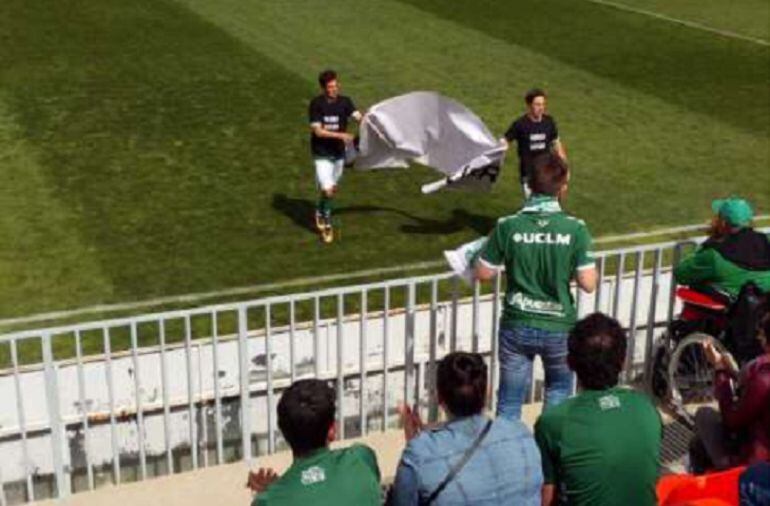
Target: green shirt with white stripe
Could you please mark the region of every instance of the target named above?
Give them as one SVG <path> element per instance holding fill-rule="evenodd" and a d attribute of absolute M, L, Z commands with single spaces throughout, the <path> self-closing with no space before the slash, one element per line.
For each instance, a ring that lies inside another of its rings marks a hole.
<path fill-rule="evenodd" d="M 479 257 L 480 261 L 490 267 L 505 266 L 507 284 L 501 328 L 510 328 L 521 325 L 552 331 L 569 331 L 576 321 L 576 312 L 570 288 L 570 282 L 578 270 L 593 267 L 595 263 L 591 250 L 591 237 L 585 222 L 569 215 L 562 210 L 557 198 L 543 195 L 533 195 L 517 214 L 499 219 Z"/>

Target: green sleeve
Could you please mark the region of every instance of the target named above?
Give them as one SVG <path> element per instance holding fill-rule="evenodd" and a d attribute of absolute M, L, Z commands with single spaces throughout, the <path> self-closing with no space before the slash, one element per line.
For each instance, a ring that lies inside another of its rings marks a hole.
<path fill-rule="evenodd" d="M 587 227 L 583 225 L 579 228 L 575 238 L 575 268 L 580 269 L 584 267 L 590 266 L 595 264 L 595 258 L 592 249 L 592 239 Z"/>
<path fill-rule="evenodd" d="M 500 266 L 504 264 L 505 260 L 505 242 L 503 228 L 500 221 L 497 224 L 490 234 L 489 239 L 479 255 L 480 259 L 489 264 L 496 266 Z"/>
<path fill-rule="evenodd" d="M 715 258 L 716 252 L 711 248 L 700 248 L 691 255 L 683 259 L 674 270 L 674 276 L 678 284 L 689 285 L 709 281 L 715 279 L 716 272 L 715 269 Z"/>
<path fill-rule="evenodd" d="M 364 463 L 375 475 L 379 483 L 381 480 L 381 476 L 375 452 L 367 446 L 363 445 L 353 445 L 350 450 L 355 452 L 358 458 L 360 458 Z"/>
<path fill-rule="evenodd" d="M 543 475 L 545 484 L 554 484 L 558 483 L 558 447 L 555 435 L 554 427 L 550 424 L 548 419 L 541 416 L 535 424 L 535 440 L 540 451 L 541 457 Z"/>

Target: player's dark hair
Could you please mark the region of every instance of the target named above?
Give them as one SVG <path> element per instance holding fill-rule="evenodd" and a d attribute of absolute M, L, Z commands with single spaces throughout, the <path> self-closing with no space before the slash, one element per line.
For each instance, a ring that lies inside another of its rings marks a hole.
<path fill-rule="evenodd" d="M 332 81 L 337 79 L 337 74 L 334 70 L 328 69 L 323 71 L 319 74 L 318 79 L 319 85 L 324 89 L 328 83 Z"/>
<path fill-rule="evenodd" d="M 335 392 L 325 382 L 317 379 L 303 379 L 295 382 L 284 392 L 277 406 L 278 424 L 283 436 L 291 448 L 295 456 L 301 456 L 318 449 L 326 446 L 329 428 L 334 423 L 335 411 Z"/>
<path fill-rule="evenodd" d="M 610 388 L 617 385 L 619 375 L 623 367 L 626 353 L 626 334 L 618 321 L 601 313 L 594 313 L 577 322 L 570 333 L 568 339 L 568 363 L 577 376 L 580 383 L 585 389 L 600 390 Z"/>
<path fill-rule="evenodd" d="M 487 385 L 487 367 L 481 355 L 476 353 L 454 352 L 444 357 L 438 364 L 436 380 L 439 398 L 453 416 L 460 417 L 469 416 L 481 413 L 484 407 Z"/>
<path fill-rule="evenodd" d="M 557 196 L 564 185 L 567 183 L 569 175 L 569 168 L 566 162 L 560 157 L 554 153 L 549 152 L 545 152 L 540 154 L 536 155 L 532 163 L 532 172 L 529 179 L 529 185 L 533 193 L 553 196 Z"/>
<path fill-rule="evenodd" d="M 531 105 L 535 98 L 540 97 L 546 98 L 546 94 L 545 91 L 539 88 L 535 88 L 528 91 L 525 95 L 525 101 L 527 105 Z"/>

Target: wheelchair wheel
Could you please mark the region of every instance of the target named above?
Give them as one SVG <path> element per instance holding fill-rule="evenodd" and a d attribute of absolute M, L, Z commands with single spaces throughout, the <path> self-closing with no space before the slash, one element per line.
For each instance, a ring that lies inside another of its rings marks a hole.
<path fill-rule="evenodd" d="M 671 402 L 682 414 L 692 419 L 697 408 L 713 401 L 714 368 L 708 361 L 703 348 L 704 343 L 711 342 L 720 353 L 727 353 L 721 342 L 708 334 L 696 332 L 687 336 L 678 343 L 671 354 L 671 359 L 668 365 L 668 383 L 670 388 Z"/>

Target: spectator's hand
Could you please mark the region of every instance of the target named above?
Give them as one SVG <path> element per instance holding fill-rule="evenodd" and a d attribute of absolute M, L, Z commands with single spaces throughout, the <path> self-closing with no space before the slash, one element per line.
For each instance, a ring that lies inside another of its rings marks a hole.
<path fill-rule="evenodd" d="M 346 145 L 349 145 L 353 143 L 355 138 L 353 134 L 345 132 L 339 134 Z"/>
<path fill-rule="evenodd" d="M 264 492 L 268 487 L 280 477 L 272 468 L 260 468 L 256 473 L 252 471 L 249 472 L 248 478 L 246 486 L 253 492 L 257 494 Z"/>
<path fill-rule="evenodd" d="M 423 428 L 423 423 L 420 418 L 419 413 L 413 410 L 407 405 L 400 405 L 398 409 L 404 430 L 406 440 L 408 441 L 418 435 Z"/>
<path fill-rule="evenodd" d="M 704 352 L 707 360 L 715 369 L 728 369 L 728 363 L 724 354 L 720 353 L 716 348 L 711 342 L 704 342 L 703 345 Z"/>

